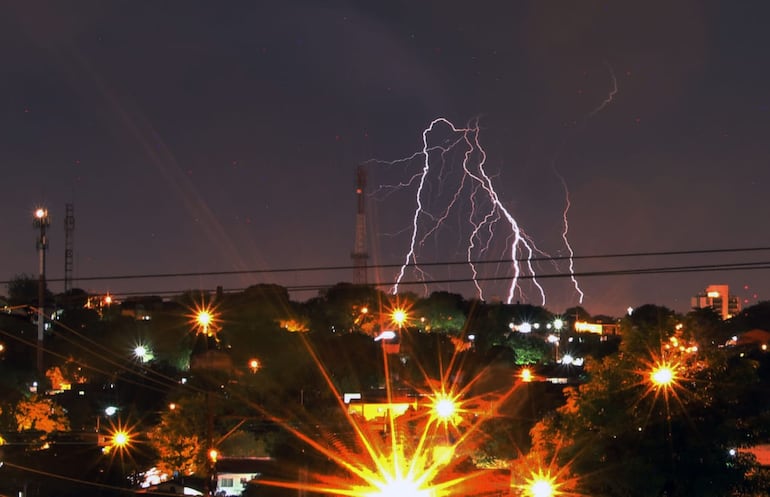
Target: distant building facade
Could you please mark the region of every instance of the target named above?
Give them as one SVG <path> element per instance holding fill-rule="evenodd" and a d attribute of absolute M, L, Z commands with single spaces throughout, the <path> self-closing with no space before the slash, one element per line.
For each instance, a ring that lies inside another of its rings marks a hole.
<path fill-rule="evenodd" d="M 590 323 L 586 321 L 576 321 L 574 325 L 574 330 L 579 333 L 592 333 L 604 336 L 616 336 L 620 335 L 620 322 L 611 322 L 607 323 L 600 321 L 594 323 Z"/>
<path fill-rule="evenodd" d="M 741 311 L 740 300 L 735 296 L 729 294 L 729 285 L 709 285 L 703 292 L 691 298 L 691 307 L 695 309 L 704 308 L 711 308 L 725 320 L 737 315 Z"/>

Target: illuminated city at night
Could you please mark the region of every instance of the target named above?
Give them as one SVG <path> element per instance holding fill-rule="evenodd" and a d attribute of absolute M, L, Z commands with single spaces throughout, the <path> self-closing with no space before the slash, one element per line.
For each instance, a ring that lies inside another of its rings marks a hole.
<path fill-rule="evenodd" d="M 5 174 L 0 265 L 0 497 L 195 495 L 226 497 L 614 497 L 765 496 L 770 494 L 770 270 L 765 187 L 770 181 L 770 67 L 765 62 L 770 36 L 764 25 L 770 5 L 713 0 L 630 4 L 601 2 L 404 2 L 152 3 L 78 2 L 68 5 L 47 1 L 0 6 L 2 169 Z"/>

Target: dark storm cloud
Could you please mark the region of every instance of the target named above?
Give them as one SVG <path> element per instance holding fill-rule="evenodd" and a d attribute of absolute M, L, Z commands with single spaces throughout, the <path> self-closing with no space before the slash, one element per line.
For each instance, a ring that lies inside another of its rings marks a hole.
<path fill-rule="evenodd" d="M 2 275 L 34 272 L 36 259 L 28 212 L 39 203 L 48 203 L 54 217 L 50 261 L 51 275 L 61 275 L 63 204 L 76 203 L 76 273 L 82 275 L 348 264 L 353 234 L 355 165 L 368 158 L 390 160 L 411 155 L 422 147 L 421 131 L 433 119 L 442 115 L 461 125 L 480 115 L 487 163 L 503 198 L 528 232 L 549 251 L 563 254 L 561 215 L 566 204 L 561 178 L 571 194 L 570 237 L 579 254 L 770 245 L 767 235 L 757 225 L 770 214 L 764 200 L 770 156 L 766 138 L 770 129 L 770 66 L 764 63 L 769 37 L 762 23 L 770 8 L 759 2 L 486 2 L 476 6 L 458 2 L 351 2 L 213 3 L 192 1 L 155 3 L 111 2 L 21 3 L 5 6 L 0 21 L 0 133 L 0 160 L 15 182 L 3 199 Z M 700 274 L 683 277 L 586 279 L 588 309 L 615 315 L 622 304 L 661 303 L 686 309 L 688 297 L 720 275 Z M 415 198 L 405 194 L 399 202 L 371 203 L 370 231 L 380 238 L 371 251 L 382 263 L 402 260 L 404 241 L 390 234 L 408 228 Z M 400 182 L 399 168 L 371 168 L 372 181 Z M 737 287 L 763 280 L 761 274 L 724 274 L 725 281 Z M 574 294 L 554 298 L 555 311 L 574 303 Z M 350 278 L 345 272 L 316 278 L 327 283 Z M 305 284 L 313 275 L 293 275 L 287 284 Z M 207 287 L 221 282 L 203 280 L 178 284 Z M 253 276 L 224 285 L 250 285 Z M 174 282 L 158 281 L 153 288 L 175 286 Z M 435 261 L 451 257 L 437 250 Z"/>

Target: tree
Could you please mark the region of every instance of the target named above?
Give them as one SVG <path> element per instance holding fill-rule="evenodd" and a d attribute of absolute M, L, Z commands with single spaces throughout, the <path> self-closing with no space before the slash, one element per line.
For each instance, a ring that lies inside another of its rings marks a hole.
<path fill-rule="evenodd" d="M 446 333 L 456 335 L 460 334 L 463 330 L 465 326 L 465 315 L 463 311 L 463 300 L 461 295 L 447 292 L 433 292 L 428 298 L 419 300 L 417 302 L 414 309 L 415 314 L 420 318 L 424 318 L 425 322 L 422 326 L 426 331 Z"/>
<path fill-rule="evenodd" d="M 685 318 L 685 329 L 689 330 L 693 330 L 693 337 L 701 347 L 714 349 L 724 345 L 731 336 L 731 332 L 719 314 L 712 307 L 696 309 L 688 313 Z"/>
<path fill-rule="evenodd" d="M 515 364 L 520 365 L 534 364 L 543 362 L 548 356 L 549 352 L 549 346 L 542 336 L 529 334 L 515 333 L 511 333 L 504 342 L 501 343 L 512 349 L 515 355 Z"/>
<path fill-rule="evenodd" d="M 681 496 L 723 496 L 748 485 L 746 477 L 754 467 L 751 457 L 738 452 L 732 455 L 730 451 L 746 443 L 751 423 L 759 423 L 747 411 L 761 412 L 767 406 L 756 407 L 751 399 L 756 396 L 757 374 L 755 361 L 721 348 L 724 357 L 705 356 L 687 337 L 698 333 L 684 331 L 671 311 L 663 307 L 645 306 L 637 310 L 626 323 L 619 353 L 600 360 L 587 362 L 588 382 L 578 387 L 567 389 L 566 403 L 532 429 L 533 451 L 542 460 L 558 462 L 580 476 L 581 491 L 589 495 L 639 497 L 652 495 Z M 669 376 L 652 374 L 663 365 L 670 366 Z"/>
<path fill-rule="evenodd" d="M 10 306 L 27 305 L 38 305 L 39 293 L 39 278 L 24 273 L 15 276 L 7 285 L 8 293 L 8 301 Z M 53 301 L 53 294 L 45 287 L 45 302 Z"/>
<path fill-rule="evenodd" d="M 40 398 L 38 395 L 34 394 L 27 398 L 20 400 L 16 406 L 14 413 L 18 431 L 35 431 L 42 432 L 40 438 L 44 439 L 49 435 L 55 432 L 65 431 L 69 430 L 69 421 L 63 408 L 49 398 Z"/>

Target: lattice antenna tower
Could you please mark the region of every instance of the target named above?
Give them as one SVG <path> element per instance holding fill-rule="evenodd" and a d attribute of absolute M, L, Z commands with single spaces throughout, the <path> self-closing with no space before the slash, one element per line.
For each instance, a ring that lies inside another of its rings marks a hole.
<path fill-rule="evenodd" d="M 64 293 L 67 294 L 72 288 L 72 283 L 74 263 L 74 252 L 73 248 L 74 244 L 74 231 L 75 227 L 74 206 L 71 202 L 65 205 L 65 238 L 64 243 L 65 247 L 64 254 Z"/>
<path fill-rule="evenodd" d="M 366 216 L 365 207 L 366 171 L 363 165 L 359 165 L 356 170 L 357 184 L 356 191 L 357 207 L 355 227 L 355 235 L 354 248 L 351 254 L 354 270 L 353 283 L 363 285 L 367 284 L 368 260 L 366 237 Z"/>

